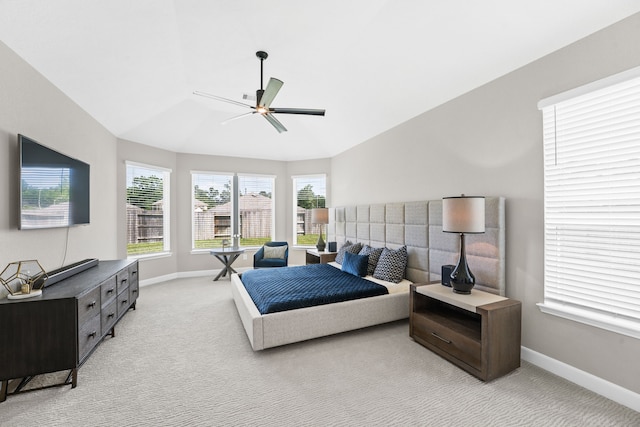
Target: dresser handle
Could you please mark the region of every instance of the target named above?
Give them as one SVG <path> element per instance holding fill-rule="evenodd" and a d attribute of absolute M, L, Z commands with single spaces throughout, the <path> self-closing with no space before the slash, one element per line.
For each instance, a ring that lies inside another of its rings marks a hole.
<path fill-rule="evenodd" d="M 132 275 L 136 275 L 137 273 L 137 271 L 132 271 Z"/>
<path fill-rule="evenodd" d="M 126 283 L 128 279 L 126 278 L 125 278 L 121 280 L 121 284 L 124 283 Z"/>
<path fill-rule="evenodd" d="M 124 300 L 120 303 L 123 305 L 128 303 L 128 300 Z"/>
<path fill-rule="evenodd" d="M 111 288 L 107 290 L 107 294 L 110 294 L 114 292 L 114 288 Z"/>
<path fill-rule="evenodd" d="M 115 315 L 115 313 L 111 313 L 106 317 L 111 318 L 113 318 Z"/>
<path fill-rule="evenodd" d="M 132 289 L 132 293 L 135 293 L 133 294 L 137 293 L 137 289 L 134 289 L 133 291 Z"/>
<path fill-rule="evenodd" d="M 96 306 L 96 301 L 92 301 L 94 302 L 89 303 L 87 307 L 90 308 L 92 308 Z"/>
<path fill-rule="evenodd" d="M 431 332 L 431 335 L 435 337 L 448 344 L 449 344 L 453 343 L 451 341 L 440 336 L 434 332 Z"/>
<path fill-rule="evenodd" d="M 96 334 L 96 331 L 91 332 L 89 335 L 88 333 L 88 338 L 95 338 Z"/>

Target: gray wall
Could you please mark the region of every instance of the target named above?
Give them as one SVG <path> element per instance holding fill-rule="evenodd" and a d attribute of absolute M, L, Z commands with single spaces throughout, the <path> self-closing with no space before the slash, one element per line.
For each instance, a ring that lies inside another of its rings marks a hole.
<path fill-rule="evenodd" d="M 543 301 L 543 168 L 541 115 L 536 106 L 540 99 L 640 65 L 640 13 L 619 23 L 423 114 L 332 159 L 332 193 L 334 206 L 397 201 L 424 200 L 462 194 L 505 196 L 507 201 L 507 295 L 523 302 L 523 345 L 536 351 L 634 391 L 640 394 L 640 365 L 636 362 L 640 351 L 640 340 L 541 313 L 535 304 Z"/>
<path fill-rule="evenodd" d="M 0 269 L 10 262 L 36 258 L 47 271 L 69 263 L 87 258 L 114 259 L 118 256 L 115 237 L 117 224 L 113 219 L 116 215 L 116 201 L 117 193 L 115 160 L 116 152 L 116 139 L 103 127 L 19 57 L 0 41 Z M 51 148 L 90 164 L 91 186 L 90 225 L 44 230 L 18 230 L 19 204 L 19 156 L 17 140 L 17 133 L 23 134 Z M 4 288 L 0 287 L 0 298 L 6 295 Z"/>

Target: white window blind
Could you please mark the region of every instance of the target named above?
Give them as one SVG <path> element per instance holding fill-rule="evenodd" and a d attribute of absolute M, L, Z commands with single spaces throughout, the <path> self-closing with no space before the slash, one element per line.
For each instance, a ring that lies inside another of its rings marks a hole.
<path fill-rule="evenodd" d="M 217 247 L 232 243 L 233 227 L 233 174 L 202 172 L 192 172 L 192 249 L 205 249 Z"/>
<path fill-rule="evenodd" d="M 192 172 L 193 205 L 192 214 L 192 248 L 197 250 L 233 245 L 235 237 L 239 245 L 245 247 L 260 246 L 273 239 L 274 230 L 275 194 L 275 177 L 268 175 L 258 175 L 204 172 Z"/>
<path fill-rule="evenodd" d="M 126 183 L 127 202 L 126 206 L 127 226 L 127 255 L 132 256 L 146 255 L 166 252 L 170 251 L 169 234 L 169 187 L 170 169 L 128 162 L 126 162 Z"/>
<path fill-rule="evenodd" d="M 293 198 L 295 204 L 293 207 L 294 229 L 294 245 L 309 246 L 315 246 L 317 242 L 320 231 L 320 227 L 316 224 L 311 224 L 311 209 L 316 208 L 322 208 L 326 207 L 326 175 L 322 174 L 316 175 L 292 176 L 294 193 Z"/>
<path fill-rule="evenodd" d="M 239 231 L 243 246 L 260 246 L 269 241 L 273 241 L 275 195 L 274 192 L 274 178 L 271 176 L 249 175 L 238 175 L 238 187 L 239 195 L 238 199 L 239 207 Z"/>
<path fill-rule="evenodd" d="M 636 77 L 553 103 L 542 100 L 544 149 L 544 219 L 545 244 L 544 303 L 539 305 L 542 311 L 640 338 L 640 77 Z"/>

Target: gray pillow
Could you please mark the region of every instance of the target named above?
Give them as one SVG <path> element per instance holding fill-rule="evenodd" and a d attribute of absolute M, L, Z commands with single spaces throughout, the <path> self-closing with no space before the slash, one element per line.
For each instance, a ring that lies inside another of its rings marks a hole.
<path fill-rule="evenodd" d="M 360 251 L 362 247 L 362 243 L 353 243 L 347 240 L 338 252 L 336 256 L 335 262 L 342 265 L 344 258 L 344 253 L 348 251 L 349 252 L 357 255 Z"/>
<path fill-rule="evenodd" d="M 396 283 L 398 283 L 403 280 L 408 258 L 407 247 L 404 246 L 396 250 L 392 250 L 387 248 L 384 248 L 374 272 L 373 277 L 378 279 Z"/>
<path fill-rule="evenodd" d="M 284 245 L 280 246 L 264 246 L 264 258 L 267 259 L 284 259 L 286 250 L 287 250 L 288 245 Z"/>
<path fill-rule="evenodd" d="M 382 253 L 384 248 L 375 248 L 368 245 L 364 245 L 364 247 L 360 250 L 359 255 L 369 255 L 368 262 L 367 275 L 373 275 L 376 267 L 379 261 L 379 259 Z"/>

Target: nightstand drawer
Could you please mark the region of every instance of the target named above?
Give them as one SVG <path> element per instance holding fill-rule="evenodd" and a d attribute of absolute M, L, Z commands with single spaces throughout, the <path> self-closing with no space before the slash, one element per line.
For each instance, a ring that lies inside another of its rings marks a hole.
<path fill-rule="evenodd" d="M 474 368 L 480 370 L 481 368 L 481 343 L 444 326 L 439 323 L 434 321 L 423 315 L 414 315 L 413 322 L 413 327 L 416 335 L 420 337 L 421 339 Z"/>

